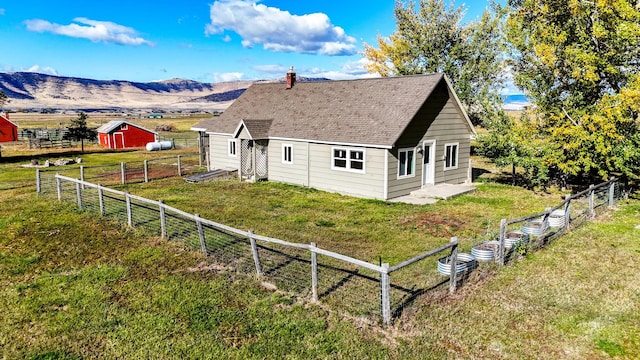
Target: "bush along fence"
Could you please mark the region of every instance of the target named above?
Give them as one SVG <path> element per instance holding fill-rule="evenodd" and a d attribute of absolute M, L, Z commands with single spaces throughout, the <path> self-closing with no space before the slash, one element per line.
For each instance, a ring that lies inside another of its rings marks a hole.
<path fill-rule="evenodd" d="M 123 162 L 115 164 L 88 166 L 57 167 L 41 169 L 36 169 L 36 189 L 38 193 L 48 192 L 55 193 L 55 175 L 61 173 L 81 180 L 108 185 L 121 185 L 134 183 L 147 182 L 156 179 L 168 178 L 168 177 L 189 175 L 204 169 L 199 154 L 194 153 L 146 160 L 139 162 Z"/>
<path fill-rule="evenodd" d="M 206 269 L 257 275 L 265 284 L 316 302 L 327 304 L 333 309 L 345 311 L 355 316 L 388 324 L 395 318 L 412 313 L 407 309 L 416 308 L 419 296 L 436 290 L 454 292 L 482 262 L 505 264 L 521 251 L 537 248 L 567 229 L 593 217 L 598 210 L 612 205 L 619 194 L 617 181 L 613 180 L 567 197 L 564 202 L 539 214 L 512 220 L 503 219 L 497 239 L 474 245 L 470 254 L 459 252 L 459 240 L 454 236 L 450 242 L 392 266 L 387 263 L 374 264 L 318 247 L 315 243 L 307 244 L 293 243 L 237 229 L 202 218 L 197 214 L 190 214 L 162 203 L 88 182 L 55 174 L 55 191 L 59 200 L 75 202 L 80 209 L 114 218 L 133 227 L 141 228 L 169 240 L 182 242 L 186 247 L 202 252 L 207 258 Z M 487 242 L 498 246 L 478 246 Z M 565 211 L 561 218 L 559 210 Z"/>

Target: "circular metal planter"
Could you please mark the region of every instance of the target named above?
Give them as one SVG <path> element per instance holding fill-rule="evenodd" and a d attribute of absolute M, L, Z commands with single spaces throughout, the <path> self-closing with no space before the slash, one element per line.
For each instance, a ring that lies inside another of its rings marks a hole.
<path fill-rule="evenodd" d="M 485 262 L 494 261 L 497 257 L 498 252 L 500 244 L 499 241 L 487 241 L 474 245 L 472 248 L 471 253 L 477 261 L 481 262 Z"/>
<path fill-rule="evenodd" d="M 545 221 L 541 220 L 533 220 L 525 223 L 522 227 L 522 231 L 526 234 L 536 236 L 540 236 L 546 231 L 547 227 L 547 225 Z"/>
<path fill-rule="evenodd" d="M 512 230 L 514 231 L 509 231 L 506 233 L 505 240 L 505 249 L 509 249 L 513 247 L 518 243 L 527 243 L 529 238 L 528 234 L 522 231 L 516 230 Z"/>
<path fill-rule="evenodd" d="M 548 222 L 550 227 L 559 228 L 564 227 L 566 219 L 565 212 L 564 210 L 557 209 L 559 210 L 556 210 L 552 211 L 548 218 Z"/>
<path fill-rule="evenodd" d="M 456 274 L 458 274 L 472 269 L 477 266 L 477 262 L 474 256 L 470 254 L 466 253 L 457 253 L 456 270 Z M 450 275 L 451 273 L 450 256 L 446 256 L 438 260 L 437 268 L 439 272 L 443 275 Z"/>

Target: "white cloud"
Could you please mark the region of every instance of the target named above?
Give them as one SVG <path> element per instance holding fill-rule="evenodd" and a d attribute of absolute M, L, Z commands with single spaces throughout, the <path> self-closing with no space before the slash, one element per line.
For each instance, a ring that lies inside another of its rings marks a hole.
<path fill-rule="evenodd" d="M 213 75 L 214 83 L 220 82 L 224 82 L 237 81 L 242 79 L 244 75 L 243 73 L 237 72 L 232 72 L 230 73 L 214 73 Z"/>
<path fill-rule="evenodd" d="M 333 70 L 316 67 L 301 68 L 295 67 L 294 68 L 298 76 L 320 78 L 325 78 L 333 80 L 343 80 L 380 77 L 378 74 L 371 74 L 366 71 L 365 66 L 367 60 L 365 57 L 358 60 L 347 62 L 339 66 L 338 70 Z M 266 78 L 283 78 L 290 67 L 277 64 L 268 64 L 264 65 L 253 66 L 252 69 L 256 71 Z"/>
<path fill-rule="evenodd" d="M 46 66 L 42 67 L 38 65 L 32 65 L 27 71 L 27 72 L 44 73 L 42 74 L 56 75 L 57 77 L 58 73 L 57 70 L 51 67 Z"/>
<path fill-rule="evenodd" d="M 72 20 L 75 22 L 68 25 L 63 25 L 47 22 L 49 21 L 38 19 L 26 20 L 25 23 L 28 30 L 36 32 L 45 32 L 77 38 L 84 38 L 96 42 L 112 43 L 126 45 L 147 45 L 154 46 L 154 43 L 148 41 L 143 38 L 138 36 L 137 31 L 132 28 L 107 21 L 98 21 L 80 17 Z"/>
<path fill-rule="evenodd" d="M 213 3 L 210 8 L 211 23 L 206 26 L 205 31 L 207 35 L 220 34 L 227 30 L 233 31 L 242 37 L 242 46 L 249 48 L 261 44 L 264 49 L 279 52 L 295 52 L 309 54 L 332 55 L 352 55 L 356 53 L 356 39 L 345 34 L 344 30 L 340 27 L 333 25 L 327 15 L 323 13 L 316 13 L 301 15 L 294 15 L 281 9 L 260 4 L 252 0 L 221 0 Z"/>

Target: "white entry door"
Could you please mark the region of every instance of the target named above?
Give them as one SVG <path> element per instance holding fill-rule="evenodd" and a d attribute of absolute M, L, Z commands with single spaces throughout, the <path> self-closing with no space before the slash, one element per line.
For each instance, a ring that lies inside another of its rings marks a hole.
<path fill-rule="evenodd" d="M 426 140 L 423 145 L 423 185 L 433 185 L 435 180 L 435 154 L 436 144 L 435 140 Z"/>

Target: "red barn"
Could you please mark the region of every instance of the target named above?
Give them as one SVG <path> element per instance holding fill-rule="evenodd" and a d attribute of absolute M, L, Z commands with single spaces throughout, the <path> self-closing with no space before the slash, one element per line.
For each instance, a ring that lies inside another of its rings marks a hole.
<path fill-rule="evenodd" d="M 157 133 L 126 121 L 114 120 L 103 125 L 97 129 L 99 142 L 102 145 L 110 149 L 118 149 L 138 147 L 144 147 L 147 143 L 157 141 Z"/>
<path fill-rule="evenodd" d="M 9 115 L 5 112 L 4 114 L 0 112 L 0 142 L 9 142 L 18 141 L 17 125 L 9 120 Z"/>

